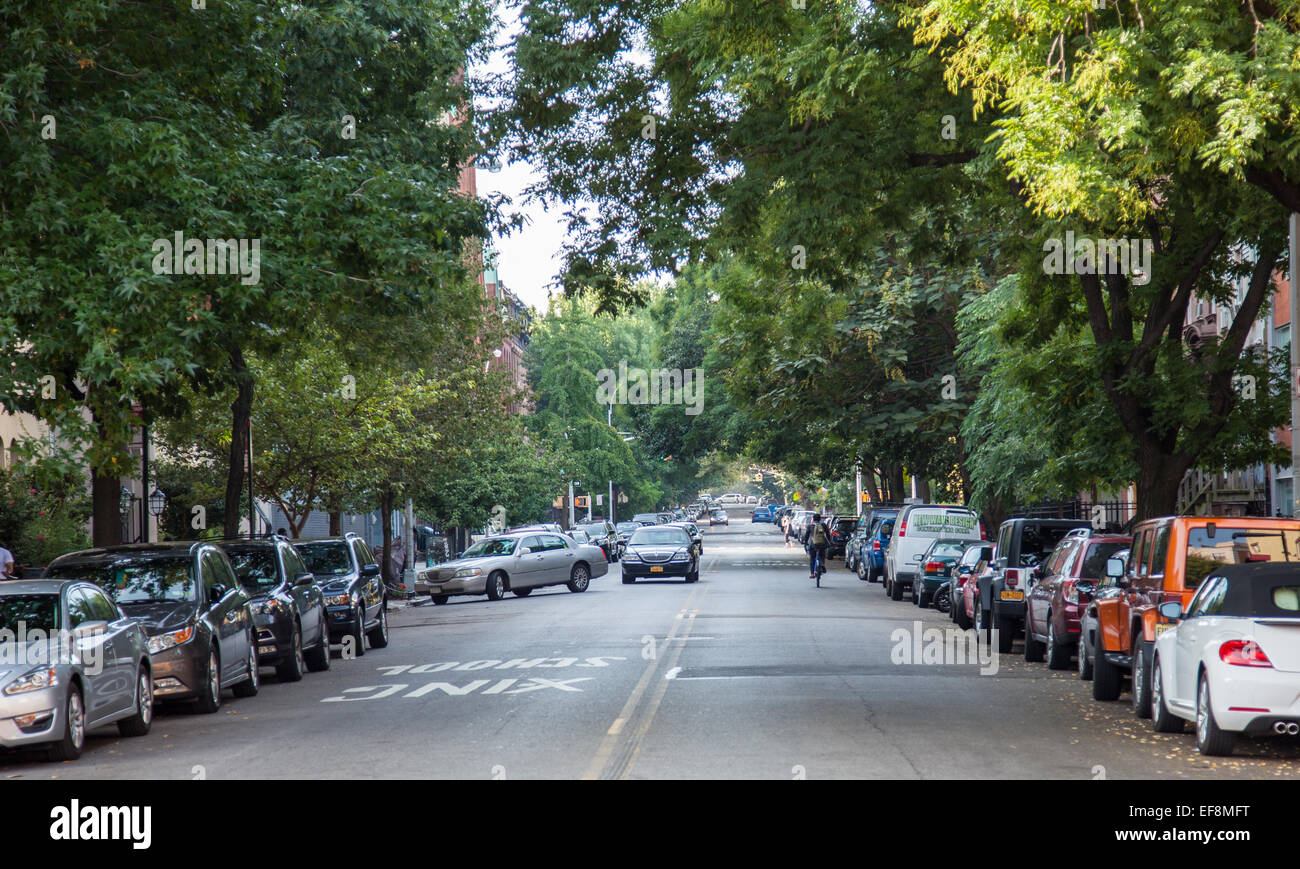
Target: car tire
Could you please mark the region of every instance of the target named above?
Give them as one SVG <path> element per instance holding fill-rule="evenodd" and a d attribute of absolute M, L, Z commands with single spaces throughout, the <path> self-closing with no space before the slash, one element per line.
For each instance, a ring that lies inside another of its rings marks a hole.
<path fill-rule="evenodd" d="M 696 570 L 689 573 L 684 577 L 684 581 L 688 583 L 693 583 L 697 582 L 699 578 L 699 573 L 697 568 Z"/>
<path fill-rule="evenodd" d="M 981 607 L 978 600 L 976 602 L 974 625 L 977 634 L 983 634 L 983 639 L 986 645 L 991 646 L 992 640 L 992 621 L 990 612 Z"/>
<path fill-rule="evenodd" d="M 498 601 L 502 600 L 507 590 L 507 584 L 505 574 L 500 571 L 496 571 L 489 575 L 486 584 L 486 593 L 489 600 L 494 601 Z"/>
<path fill-rule="evenodd" d="M 309 671 L 320 672 L 329 670 L 331 665 L 330 647 L 328 629 L 325 619 L 324 613 L 322 613 L 321 622 L 321 637 L 318 643 L 309 651 L 305 655 L 305 660 Z"/>
<path fill-rule="evenodd" d="M 1169 710 L 1165 701 L 1162 683 L 1161 662 L 1157 656 L 1152 665 L 1151 693 L 1152 703 L 1152 726 L 1154 731 L 1161 733 L 1181 733 L 1185 728 L 1184 720 L 1172 714 Z"/>
<path fill-rule="evenodd" d="M 65 722 L 64 733 L 61 739 L 51 745 L 48 750 L 49 759 L 58 762 L 75 760 L 80 757 L 84 748 L 86 736 L 86 721 L 84 701 L 80 684 L 75 682 L 70 685 L 65 703 Z"/>
<path fill-rule="evenodd" d="M 435 605 L 445 605 L 449 599 L 449 595 L 437 594 L 439 595 L 432 595 L 431 599 Z"/>
<path fill-rule="evenodd" d="M 295 622 L 291 635 L 290 646 L 290 653 L 276 668 L 276 675 L 279 682 L 296 682 L 302 679 L 305 668 L 305 662 L 302 647 L 302 639 L 299 627 Z"/>
<path fill-rule="evenodd" d="M 889 593 L 890 598 L 894 601 L 901 601 L 903 596 L 903 590 L 901 585 L 896 579 L 890 584 Z"/>
<path fill-rule="evenodd" d="M 914 588 L 913 593 L 914 601 L 918 607 L 924 609 L 929 607 L 930 603 L 930 595 L 923 590 L 918 593 Z"/>
<path fill-rule="evenodd" d="M 1121 691 L 1121 672 L 1119 667 L 1109 661 L 1106 656 L 1099 642 L 1094 649 L 1094 661 L 1093 696 L 1096 701 L 1114 701 L 1119 698 Z"/>
<path fill-rule="evenodd" d="M 570 579 L 566 586 L 571 593 L 581 593 L 586 591 L 589 586 L 590 580 L 590 572 L 585 564 L 576 564 L 571 571 Z"/>
<path fill-rule="evenodd" d="M 1044 660 L 1046 648 L 1044 642 L 1037 640 L 1032 634 L 1027 620 L 1025 625 L 1024 656 L 1025 661 L 1029 663 L 1040 663 Z"/>
<path fill-rule="evenodd" d="M 354 624 L 347 635 L 351 640 L 355 657 L 362 657 L 365 653 L 364 614 L 364 609 L 359 601 L 353 612 L 353 620 Z"/>
<path fill-rule="evenodd" d="M 952 605 L 952 609 L 954 621 L 959 629 L 963 630 L 967 630 L 973 627 L 973 620 L 967 615 L 965 605 L 964 595 L 959 598 L 954 596 Z"/>
<path fill-rule="evenodd" d="M 512 593 L 517 597 L 527 597 L 534 589 L 530 586 L 525 588 L 518 588 L 512 589 Z"/>
<path fill-rule="evenodd" d="M 1012 650 L 1013 645 L 1018 628 L 1018 624 L 1015 618 L 1001 616 L 995 608 L 993 620 L 998 630 L 998 648 L 1000 654 L 1009 654 Z"/>
<path fill-rule="evenodd" d="M 1207 676 L 1202 672 L 1198 680 L 1196 732 L 1197 746 L 1201 754 L 1208 756 L 1227 756 L 1231 754 L 1235 743 L 1235 734 L 1220 730 L 1214 718 L 1211 704 Z"/>
<path fill-rule="evenodd" d="M 1135 637 L 1135 646 L 1131 684 L 1131 698 L 1134 712 L 1140 720 L 1152 718 L 1151 689 L 1152 670 L 1149 664 L 1151 657 L 1151 644 Z"/>
<path fill-rule="evenodd" d="M 1080 635 L 1076 652 L 1077 656 L 1077 671 L 1081 681 L 1092 681 L 1094 677 L 1094 666 L 1092 653 L 1087 644 L 1085 630 L 1081 627 Z"/>
<path fill-rule="evenodd" d="M 372 649 L 379 649 L 387 647 L 389 643 L 389 627 L 387 617 L 387 601 L 385 597 L 381 602 L 379 614 L 379 621 L 375 628 L 366 634 Z"/>
<path fill-rule="evenodd" d="M 153 702 L 152 677 L 147 667 L 141 663 L 136 680 L 137 687 L 133 714 L 129 717 L 118 722 L 119 733 L 126 737 L 137 737 L 147 735 L 151 727 L 153 712 Z"/>
<path fill-rule="evenodd" d="M 244 680 L 233 686 L 232 690 L 235 696 L 245 698 L 256 696 L 260 688 L 260 676 L 256 645 L 252 642 L 254 638 L 250 636 L 250 649 L 248 663 L 249 676 Z"/>
<path fill-rule="evenodd" d="M 1047 648 L 1047 663 L 1050 670 L 1065 670 L 1069 669 L 1071 650 L 1070 644 L 1061 644 L 1055 632 L 1055 624 L 1049 612 L 1049 626 Z"/>
<path fill-rule="evenodd" d="M 622 584 L 633 584 L 635 581 L 635 577 L 628 574 L 625 571 L 622 575 Z"/>
<path fill-rule="evenodd" d="M 196 713 L 207 714 L 215 713 L 220 707 L 222 699 L 222 691 L 220 683 L 220 657 L 217 649 L 214 645 L 210 650 L 204 682 L 204 693 L 195 701 L 194 706 Z"/>

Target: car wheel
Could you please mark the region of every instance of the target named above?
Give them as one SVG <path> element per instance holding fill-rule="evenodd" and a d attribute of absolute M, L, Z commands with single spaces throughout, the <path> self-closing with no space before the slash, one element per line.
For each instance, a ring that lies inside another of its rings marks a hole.
<path fill-rule="evenodd" d="M 65 724 L 63 737 L 49 748 L 49 758 L 54 761 L 68 761 L 75 760 L 81 756 L 84 746 L 86 734 L 85 712 L 81 688 L 76 682 L 69 686 L 67 698 L 65 704 Z"/>
<path fill-rule="evenodd" d="M 622 584 L 633 584 L 635 581 L 635 577 L 625 572 L 622 575 Z"/>
<path fill-rule="evenodd" d="M 974 619 L 976 632 L 984 635 L 984 642 L 991 645 L 992 639 L 991 620 L 989 611 L 984 610 L 977 599 L 975 605 L 975 617 Z"/>
<path fill-rule="evenodd" d="M 1117 700 L 1121 692 L 1121 670 L 1107 659 L 1099 641 L 1094 649 L 1094 663 L 1093 698 L 1100 701 L 1112 701 Z"/>
<path fill-rule="evenodd" d="M 890 583 L 889 592 L 890 598 L 894 601 L 901 601 L 903 596 L 903 589 L 900 583 L 896 579 Z"/>
<path fill-rule="evenodd" d="M 1086 641 L 1086 630 L 1081 626 L 1080 636 L 1077 651 L 1077 669 L 1080 680 L 1091 681 L 1093 677 L 1093 657 Z"/>
<path fill-rule="evenodd" d="M 249 674 L 245 680 L 233 686 L 233 693 L 238 697 L 253 697 L 258 693 L 260 686 L 260 672 L 256 646 L 253 642 L 253 638 L 249 636 L 250 644 L 247 666 Z"/>
<path fill-rule="evenodd" d="M 1210 700 L 1210 695 L 1207 676 L 1203 673 L 1199 677 L 1196 713 L 1196 734 L 1198 751 L 1207 756 L 1226 756 L 1231 754 L 1235 741 L 1234 734 L 1221 730 L 1214 718 Z"/>
<path fill-rule="evenodd" d="M 590 574 L 589 570 L 585 564 L 577 564 L 572 568 L 570 580 L 567 584 L 567 588 L 574 593 L 580 593 L 586 591 L 589 585 L 590 579 Z"/>
<path fill-rule="evenodd" d="M 696 570 L 689 573 L 684 577 L 684 581 L 688 583 L 692 583 L 697 582 L 699 578 L 699 573 L 697 568 Z"/>
<path fill-rule="evenodd" d="M 1149 665 L 1151 653 L 1147 643 L 1135 638 L 1135 647 L 1132 676 L 1131 695 L 1133 709 L 1138 718 L 1148 719 L 1152 716 L 1151 693 L 1151 685 L 1152 673 Z"/>
<path fill-rule="evenodd" d="M 861 561 L 857 561 L 854 566 L 855 571 L 858 577 L 861 581 L 865 581 L 868 579 L 867 572 Z"/>
<path fill-rule="evenodd" d="M 367 635 L 371 649 L 379 649 L 387 647 L 389 643 L 389 627 L 387 617 L 387 601 L 385 597 L 381 602 L 379 616 L 379 623 Z"/>
<path fill-rule="evenodd" d="M 351 639 L 355 656 L 360 657 L 365 654 L 364 629 L 364 610 L 359 601 L 353 612 L 353 625 L 348 634 Z"/>
<path fill-rule="evenodd" d="M 290 653 L 276 668 L 277 679 L 282 682 L 296 682 L 302 679 L 305 666 L 303 651 L 301 633 L 296 622 L 292 631 L 290 645 Z"/>
<path fill-rule="evenodd" d="M 1024 657 L 1026 662 L 1033 663 L 1043 662 L 1044 657 L 1045 647 L 1043 643 L 1032 636 L 1028 622 L 1027 620 L 1025 626 Z"/>
<path fill-rule="evenodd" d="M 520 588 L 512 589 L 512 593 L 517 597 L 527 597 L 533 590 L 532 586 L 525 588 Z"/>
<path fill-rule="evenodd" d="M 1154 731 L 1162 733 L 1181 733 L 1184 729 L 1184 720 L 1170 713 L 1165 701 L 1162 683 L 1161 660 L 1157 656 L 1153 662 L 1151 684 L 1152 712 L 1152 724 Z"/>
<path fill-rule="evenodd" d="M 432 595 L 431 598 L 435 605 L 445 605 L 449 599 L 449 595 Z"/>
<path fill-rule="evenodd" d="M 952 604 L 952 609 L 954 616 L 954 621 L 959 629 L 964 630 L 970 629 L 973 625 L 973 622 L 966 612 L 964 595 L 960 597 L 954 597 Z"/>
<path fill-rule="evenodd" d="M 998 635 L 998 649 L 1001 654 L 1007 654 L 1011 652 L 1013 644 L 1018 628 L 1017 620 L 1012 617 L 1002 617 L 995 608 L 993 621 L 997 625 Z"/>
<path fill-rule="evenodd" d="M 328 629 L 325 619 L 325 615 L 322 611 L 320 623 L 321 627 L 321 637 L 319 641 L 305 656 L 307 667 L 311 672 L 317 672 L 329 670 L 331 665 L 330 648 Z"/>
<path fill-rule="evenodd" d="M 139 669 L 136 682 L 136 695 L 134 712 L 131 717 L 118 721 L 118 728 L 121 735 L 129 737 L 145 736 L 151 728 L 153 707 L 152 677 L 147 667 L 142 664 Z"/>
<path fill-rule="evenodd" d="M 486 585 L 486 593 L 489 600 L 494 601 L 500 601 L 504 596 L 507 589 L 505 576 L 501 571 L 496 571 L 489 576 Z"/>
<path fill-rule="evenodd" d="M 1055 631 L 1054 622 L 1049 612 L 1049 626 L 1047 648 L 1047 661 L 1049 669 L 1056 670 L 1068 670 L 1071 651 L 1070 645 L 1060 643 Z"/>
<path fill-rule="evenodd" d="M 214 713 L 220 708 L 222 697 L 222 691 L 220 681 L 220 660 L 218 652 L 214 645 L 210 650 L 205 683 L 204 694 L 195 701 L 195 709 L 198 713 L 207 714 Z"/>

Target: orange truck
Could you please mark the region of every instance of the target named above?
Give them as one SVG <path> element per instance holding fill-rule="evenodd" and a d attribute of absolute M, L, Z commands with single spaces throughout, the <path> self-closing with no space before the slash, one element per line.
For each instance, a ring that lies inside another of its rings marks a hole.
<path fill-rule="evenodd" d="M 1159 615 L 1159 604 L 1174 601 L 1186 608 L 1202 580 L 1219 565 L 1258 562 L 1300 562 L 1300 518 L 1176 516 L 1145 520 L 1135 525 L 1128 563 L 1121 574 L 1109 574 L 1107 592 L 1095 597 L 1089 621 L 1095 623 L 1093 674 L 1093 695 L 1097 700 L 1116 700 L 1120 695 L 1124 671 L 1130 672 L 1133 708 L 1140 718 L 1151 717 L 1151 671 L 1154 643 L 1158 634 L 1174 624 Z"/>

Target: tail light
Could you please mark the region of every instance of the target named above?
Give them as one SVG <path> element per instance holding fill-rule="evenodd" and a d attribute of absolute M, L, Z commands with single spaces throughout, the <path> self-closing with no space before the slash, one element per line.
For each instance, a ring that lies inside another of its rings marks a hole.
<path fill-rule="evenodd" d="M 874 540 L 872 546 L 873 552 L 882 552 L 881 542 L 878 540 Z"/>
<path fill-rule="evenodd" d="M 1220 646 L 1219 653 L 1221 660 L 1230 665 L 1254 667 L 1262 667 L 1273 668 L 1271 662 L 1256 642 L 1244 640 L 1230 640 Z"/>
<path fill-rule="evenodd" d="M 898 533 L 898 536 L 901 537 L 905 536 L 906 530 L 906 521 L 904 520 L 900 525 Z"/>
<path fill-rule="evenodd" d="M 1066 601 L 1072 604 L 1078 604 L 1080 601 L 1076 581 L 1072 580 L 1064 580 L 1062 584 Z"/>
<path fill-rule="evenodd" d="M 944 571 L 945 567 L 944 563 L 940 561 L 932 560 L 925 564 L 924 569 L 927 572 L 939 573 Z"/>
<path fill-rule="evenodd" d="M 1018 586 L 1020 569 L 1008 568 L 1005 572 L 1005 584 L 1009 587 L 1013 588 Z"/>
<path fill-rule="evenodd" d="M 982 520 L 978 524 L 979 534 L 981 540 L 987 540 L 988 538 L 983 525 Z"/>

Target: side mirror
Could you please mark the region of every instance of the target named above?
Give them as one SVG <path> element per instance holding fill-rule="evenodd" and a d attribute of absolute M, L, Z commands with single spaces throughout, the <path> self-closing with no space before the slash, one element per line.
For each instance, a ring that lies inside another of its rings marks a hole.
<path fill-rule="evenodd" d="M 923 559 L 923 554 L 916 554 L 913 558 L 914 561 L 921 562 Z"/>
<path fill-rule="evenodd" d="M 379 564 L 369 564 L 362 566 L 359 574 L 364 577 L 373 577 L 379 575 L 381 571 Z"/>
<path fill-rule="evenodd" d="M 1124 572 L 1124 560 L 1116 557 L 1112 557 L 1107 559 L 1106 568 L 1106 578 L 1117 579 L 1123 576 Z"/>
<path fill-rule="evenodd" d="M 530 547 L 525 546 L 519 548 L 517 555 L 521 556 L 524 555 L 529 554 L 534 550 Z"/>
<path fill-rule="evenodd" d="M 108 624 L 107 620 L 92 620 L 83 622 L 73 629 L 72 633 L 74 638 L 79 639 L 95 636 L 102 634 L 106 631 Z"/>
<path fill-rule="evenodd" d="M 210 602 L 215 603 L 222 599 L 229 590 L 229 587 L 219 583 L 212 586 L 209 591 L 209 596 Z"/>
<path fill-rule="evenodd" d="M 310 585 L 314 580 L 314 574 L 308 572 L 304 572 L 295 575 L 293 579 L 293 584 L 296 586 Z"/>
<path fill-rule="evenodd" d="M 1171 621 L 1176 621 L 1182 618 L 1183 613 L 1182 604 L 1176 601 L 1172 601 L 1161 604 L 1158 608 L 1158 611 L 1162 617 Z"/>

